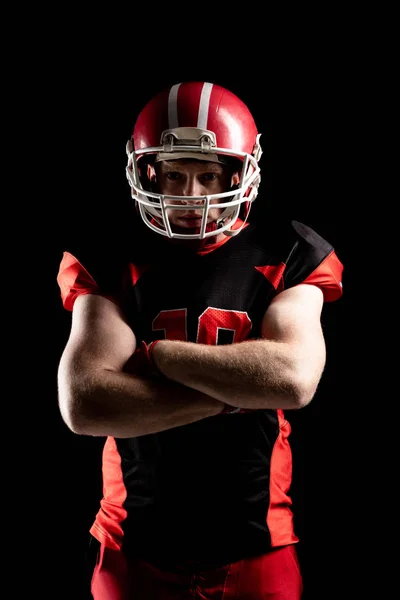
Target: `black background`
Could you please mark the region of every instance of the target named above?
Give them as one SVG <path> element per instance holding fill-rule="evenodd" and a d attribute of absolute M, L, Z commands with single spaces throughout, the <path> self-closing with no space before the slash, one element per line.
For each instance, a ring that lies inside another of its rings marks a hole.
<path fill-rule="evenodd" d="M 257 218 L 294 218 L 308 224 L 333 244 L 345 267 L 343 280 L 344 292 L 341 300 L 325 307 L 323 317 L 328 356 L 327 366 L 316 397 L 308 407 L 291 416 L 294 471 L 292 495 L 305 588 L 304 600 L 349 597 L 341 595 L 346 580 L 347 591 L 355 587 L 353 548 L 358 537 L 359 451 L 355 439 L 357 432 L 351 415 L 353 392 L 348 380 L 348 364 L 352 359 L 353 322 L 350 314 L 355 295 L 351 272 L 352 253 L 348 214 L 354 191 L 348 181 L 348 147 L 352 134 L 348 127 L 350 106 L 342 103 L 346 83 L 331 63 L 324 72 L 299 64 L 279 80 L 267 61 L 259 61 L 257 70 L 247 63 L 229 74 L 221 62 L 197 60 L 185 66 L 173 61 L 168 68 L 150 69 L 147 62 L 127 59 L 117 62 L 90 50 L 80 57 L 58 56 L 57 69 L 45 68 L 46 76 L 30 92 L 36 100 L 36 119 L 26 119 L 27 127 L 24 143 L 37 167 L 26 194 L 35 193 L 32 228 L 27 227 L 34 241 L 25 258 L 30 267 L 25 278 L 25 313 L 35 329 L 30 344 L 34 382 L 29 384 L 28 443 L 21 451 L 20 465 L 26 491 L 19 496 L 22 533 L 18 540 L 29 552 L 33 583 L 44 593 L 42 597 L 88 599 L 85 563 L 90 526 L 97 511 L 101 492 L 100 467 L 102 440 L 76 436 L 66 428 L 57 410 L 56 367 L 68 335 L 70 315 L 62 308 L 56 277 L 63 250 L 72 238 L 107 239 L 107 243 L 120 243 L 122 233 L 129 236 L 129 223 L 124 217 L 130 213 L 130 194 L 124 171 L 126 162 L 125 145 L 139 110 L 161 87 L 184 80 L 206 80 L 225 86 L 242 98 L 253 113 L 260 132 L 263 151 L 261 188 L 255 211 Z M 31 144 L 33 137 L 40 138 L 40 145 Z M 37 357 L 37 344 L 43 349 Z"/>

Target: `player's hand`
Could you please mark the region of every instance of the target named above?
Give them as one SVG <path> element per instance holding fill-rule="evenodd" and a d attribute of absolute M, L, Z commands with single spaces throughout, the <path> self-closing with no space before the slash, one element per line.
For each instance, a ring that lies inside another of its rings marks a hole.
<path fill-rule="evenodd" d="M 155 376 L 160 377 L 162 374 L 155 364 L 152 358 L 152 351 L 158 340 L 156 340 L 147 345 L 143 340 L 140 345 L 125 364 L 123 371 L 147 378 L 151 378 Z"/>

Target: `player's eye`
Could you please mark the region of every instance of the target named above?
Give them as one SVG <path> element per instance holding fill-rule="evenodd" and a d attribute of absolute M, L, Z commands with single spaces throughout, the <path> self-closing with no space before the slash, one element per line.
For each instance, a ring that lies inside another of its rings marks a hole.
<path fill-rule="evenodd" d="M 170 171 L 165 174 L 165 178 L 169 181 L 178 181 L 181 177 L 181 173 L 177 172 Z"/>
<path fill-rule="evenodd" d="M 213 182 L 217 180 L 218 179 L 218 175 L 215 173 L 208 172 L 210 173 L 208 173 L 203 174 L 200 178 L 201 180 L 207 182 Z"/>

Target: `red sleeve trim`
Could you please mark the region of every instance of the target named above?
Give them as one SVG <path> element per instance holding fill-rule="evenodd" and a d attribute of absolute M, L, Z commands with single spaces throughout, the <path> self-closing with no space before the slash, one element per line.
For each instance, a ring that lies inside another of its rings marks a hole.
<path fill-rule="evenodd" d="M 77 297 L 84 294 L 99 294 L 99 288 L 97 284 L 88 272 L 70 252 L 64 252 L 60 265 L 57 280 L 61 293 L 61 297 L 63 305 L 67 310 L 72 311 L 73 305 Z"/>
<path fill-rule="evenodd" d="M 340 298 L 343 294 L 342 281 L 343 265 L 333 250 L 326 258 L 302 283 L 314 285 L 320 288 L 323 293 L 325 302 L 331 302 Z"/>

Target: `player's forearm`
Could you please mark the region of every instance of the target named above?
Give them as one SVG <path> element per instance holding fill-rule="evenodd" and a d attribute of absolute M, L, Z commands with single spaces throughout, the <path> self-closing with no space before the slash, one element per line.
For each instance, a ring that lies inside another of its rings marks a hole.
<path fill-rule="evenodd" d="M 79 434 L 95 436 L 134 437 L 157 432 L 194 422 L 219 413 L 223 407 L 221 402 L 198 391 L 168 380 L 155 381 L 136 377 L 126 373 L 102 370 L 79 377 L 75 377 L 75 384 L 63 382 L 62 374 L 59 379 L 59 398 L 61 413 L 64 420 L 71 430 Z"/>
<path fill-rule="evenodd" d="M 155 346 L 153 355 L 155 362 L 163 374 L 173 380 L 209 395 L 231 406 L 254 409 L 261 408 L 298 408 L 307 403 L 305 390 L 299 382 L 299 363 L 294 352 L 285 344 L 261 339 L 221 346 L 216 346 L 165 340 Z"/>

